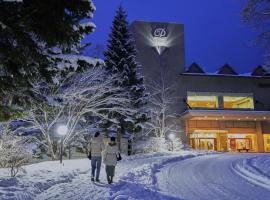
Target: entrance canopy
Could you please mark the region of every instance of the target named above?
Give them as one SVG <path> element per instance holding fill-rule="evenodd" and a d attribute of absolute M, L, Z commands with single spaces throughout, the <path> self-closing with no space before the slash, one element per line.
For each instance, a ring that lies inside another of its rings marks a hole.
<path fill-rule="evenodd" d="M 229 120 L 248 121 L 269 121 L 270 119 L 270 111 L 264 111 L 244 110 L 208 110 L 194 109 L 192 110 L 188 110 L 181 114 L 181 118 L 187 120 Z"/>

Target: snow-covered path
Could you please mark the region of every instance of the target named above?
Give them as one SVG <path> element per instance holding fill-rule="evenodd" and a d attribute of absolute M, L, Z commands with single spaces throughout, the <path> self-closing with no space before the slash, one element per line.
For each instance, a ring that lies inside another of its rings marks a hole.
<path fill-rule="evenodd" d="M 70 181 L 64 181 L 54 185 L 35 195 L 33 199 L 42 200 L 63 200 L 65 199 L 90 200 L 133 199 L 161 199 L 174 200 L 179 198 L 170 197 L 170 195 L 159 193 L 158 188 L 155 187 L 155 176 L 156 170 L 162 168 L 164 164 L 173 162 L 196 156 L 207 154 L 207 152 L 200 152 L 184 151 L 179 154 L 175 153 L 176 154 L 159 153 L 140 155 L 136 155 L 129 157 L 125 157 L 117 166 L 116 171 L 115 184 L 109 186 L 106 182 L 104 166 L 102 166 L 101 173 L 101 183 L 92 183 L 90 180 L 90 161 L 86 159 L 79 160 L 63 161 L 74 170 L 71 173 L 75 170 L 75 174 Z M 57 174 L 60 169 L 57 169 L 57 163 L 53 162 L 52 163 Z M 40 163 L 44 167 L 50 165 L 50 161 L 49 163 Z M 21 200 L 29 200 L 29 196 L 26 198 L 14 198 Z M 68 175 L 61 175 L 59 171 L 59 176 L 63 177 Z M 1 193 L 1 186 L 0 188 L 0 195 Z"/>
<path fill-rule="evenodd" d="M 210 152 L 182 151 L 173 153 L 163 153 L 141 154 L 126 157 L 117 165 L 116 172 L 115 183 L 111 185 L 106 184 L 104 166 L 101 171 L 101 181 L 104 183 L 92 183 L 90 180 L 90 161 L 87 159 L 65 160 L 64 165 L 60 165 L 58 161 L 50 161 L 29 165 L 24 167 L 26 173 L 22 173 L 15 178 L 10 178 L 7 173 L 7 169 L 0 169 L 0 200 L 64 200 L 68 199 L 75 200 L 170 200 L 228 200 L 232 199 L 241 200 L 270 200 L 270 154 L 218 154 Z"/>
<path fill-rule="evenodd" d="M 260 154 L 219 154 L 217 155 L 209 155 L 188 159 L 165 166 L 160 172 L 156 174 L 159 188 L 167 194 L 169 194 L 177 198 L 188 200 L 210 200 L 208 199 L 223 200 L 233 199 L 236 200 L 270 200 L 270 191 L 262 187 L 247 180 L 244 176 L 240 176 L 239 173 L 235 167 L 237 163 L 241 163 L 245 160 L 255 157 L 260 157 Z"/>

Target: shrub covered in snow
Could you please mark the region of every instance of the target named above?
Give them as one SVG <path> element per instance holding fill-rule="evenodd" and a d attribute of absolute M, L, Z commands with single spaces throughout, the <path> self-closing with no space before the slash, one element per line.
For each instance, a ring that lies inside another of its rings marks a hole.
<path fill-rule="evenodd" d="M 168 140 L 166 141 L 168 148 L 169 151 L 179 151 L 183 149 L 184 147 L 180 138 L 175 138 L 171 140 Z"/>
<path fill-rule="evenodd" d="M 23 142 L 23 139 L 20 137 L 12 134 L 12 131 L 6 127 L 5 127 L 0 130 L 0 167 L 10 168 L 10 174 L 12 177 L 16 176 L 20 169 L 21 170 L 22 170 L 21 166 L 29 162 L 32 157 L 31 152 L 27 150 Z"/>
<path fill-rule="evenodd" d="M 160 152 L 175 151 L 179 151 L 183 149 L 183 145 L 180 139 L 178 138 L 173 139 L 175 140 L 166 140 L 165 138 L 161 137 L 146 137 L 142 139 L 135 142 L 133 149 L 134 153 L 143 153 Z"/>
<path fill-rule="evenodd" d="M 147 138 L 145 138 L 141 140 L 135 142 L 134 147 L 133 149 L 134 153 L 145 153 L 156 152 L 160 152 L 164 150 L 168 150 L 165 138 L 151 137 Z"/>

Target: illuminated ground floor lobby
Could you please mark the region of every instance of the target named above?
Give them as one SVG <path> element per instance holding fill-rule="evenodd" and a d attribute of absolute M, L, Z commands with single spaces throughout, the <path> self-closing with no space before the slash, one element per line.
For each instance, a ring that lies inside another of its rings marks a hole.
<path fill-rule="evenodd" d="M 182 117 L 185 123 L 186 132 L 189 142 L 190 147 L 195 149 L 237 152 L 270 152 L 270 111 L 230 111 L 218 110 L 214 111 L 196 110 L 188 110 Z"/>

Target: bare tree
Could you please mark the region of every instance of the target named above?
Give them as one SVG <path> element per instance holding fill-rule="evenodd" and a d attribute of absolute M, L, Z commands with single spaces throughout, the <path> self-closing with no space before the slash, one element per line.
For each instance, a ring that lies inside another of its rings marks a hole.
<path fill-rule="evenodd" d="M 56 150 L 53 143 L 57 137 L 55 134 L 55 128 L 60 124 L 64 124 L 68 127 L 67 132 L 63 139 L 64 148 L 67 144 L 70 144 L 78 134 L 82 134 L 88 131 L 89 127 L 96 127 L 95 122 L 86 127 L 84 126 L 79 126 L 79 122 L 84 119 L 84 115 L 90 115 L 101 120 L 110 120 L 109 117 L 110 113 L 118 113 L 122 115 L 130 115 L 135 113 L 135 110 L 130 109 L 130 101 L 121 89 L 114 86 L 114 77 L 107 75 L 102 67 L 97 67 L 75 76 L 67 82 L 62 84 L 53 94 L 46 96 L 50 98 L 50 104 L 48 105 L 38 104 L 33 106 L 29 113 L 27 121 L 31 123 L 33 128 L 38 130 L 42 133 L 45 144 L 54 160 L 56 157 Z"/>
<path fill-rule="evenodd" d="M 148 84 L 146 85 L 150 94 L 150 101 L 148 105 L 150 112 L 150 117 L 151 119 L 147 122 L 145 124 L 142 135 L 142 138 L 137 138 L 138 140 L 135 146 L 135 152 L 153 152 L 165 150 L 169 150 L 173 151 L 175 150 L 179 150 L 181 146 L 181 138 L 175 136 L 178 134 L 179 130 L 176 125 L 177 117 L 172 111 L 172 107 L 176 102 L 180 98 L 176 96 L 176 84 L 171 82 L 168 76 L 166 76 L 166 72 L 163 71 L 155 80 L 148 80 Z M 169 137 L 173 134 L 173 138 Z"/>
<path fill-rule="evenodd" d="M 9 127 L 8 123 L 0 127 L 0 167 L 6 167 L 10 168 L 10 174 L 12 177 L 16 176 L 20 169 L 21 170 L 22 170 L 22 166 L 30 161 L 32 157 L 32 153 L 31 150 L 27 149 L 27 146 L 24 141 L 24 137 L 16 136 L 15 132 Z"/>
<path fill-rule="evenodd" d="M 265 59 L 266 63 L 265 62 L 266 67 L 270 67 L 270 29 L 269 25 L 270 19 L 270 1 L 268 0 L 245 0 L 246 3 L 242 10 L 242 17 L 245 22 L 250 25 L 254 26 L 260 33 L 257 38 L 256 42 L 261 44 L 265 49 L 266 55 L 265 54 L 266 60 Z"/>
<path fill-rule="evenodd" d="M 151 121 L 146 123 L 147 127 L 146 131 L 147 129 L 146 134 L 153 133 L 155 137 L 165 138 L 166 134 L 167 136 L 169 132 L 176 132 L 175 125 L 176 124 L 172 123 L 176 118 L 176 116 L 172 113 L 170 109 L 172 105 L 176 102 L 178 98 L 175 95 L 175 90 L 176 88 L 174 84 L 168 84 L 169 81 L 167 79 L 164 73 L 161 73 L 161 75 L 159 79 L 151 80 L 149 84 L 147 84 L 148 89 L 149 87 L 150 95 L 150 102 L 149 104 L 151 112 L 150 113 Z"/>

